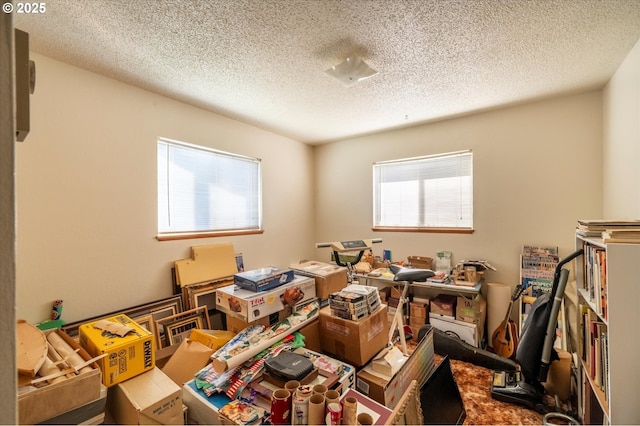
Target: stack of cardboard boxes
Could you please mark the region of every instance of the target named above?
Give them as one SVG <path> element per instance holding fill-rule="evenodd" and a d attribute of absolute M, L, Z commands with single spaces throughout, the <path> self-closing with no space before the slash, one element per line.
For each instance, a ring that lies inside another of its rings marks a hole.
<path fill-rule="evenodd" d="M 117 424 L 184 424 L 184 414 L 181 388 L 175 383 L 155 365 L 154 335 L 125 315 L 118 315 L 106 319 L 80 325 L 80 343 L 92 356 L 102 356 L 98 362 L 102 373 L 102 382 L 108 389 L 108 412 Z"/>
<path fill-rule="evenodd" d="M 478 347 L 481 345 L 484 335 L 484 328 L 486 313 L 486 299 L 480 294 L 470 298 L 463 296 L 459 296 L 445 295 L 441 294 L 431 300 L 429 318 L 430 323 L 433 327 L 457 336 L 462 340 L 470 345 Z"/>

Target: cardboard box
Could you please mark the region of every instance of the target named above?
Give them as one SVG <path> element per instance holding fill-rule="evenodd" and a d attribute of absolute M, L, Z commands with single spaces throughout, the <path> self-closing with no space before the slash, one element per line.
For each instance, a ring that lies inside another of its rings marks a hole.
<path fill-rule="evenodd" d="M 409 318 L 409 325 L 412 327 L 418 327 L 418 328 L 426 324 L 427 320 L 426 318 L 419 317 L 417 318 L 412 316 L 410 317 Z"/>
<path fill-rule="evenodd" d="M 408 256 L 408 263 L 413 267 L 419 269 L 432 269 L 433 261 L 434 260 L 430 257 L 424 256 Z"/>
<path fill-rule="evenodd" d="M 483 328 L 486 315 L 486 309 L 487 305 L 486 300 L 480 293 L 477 296 L 471 299 L 463 296 L 458 296 L 456 306 L 456 320 L 476 324 L 480 324 Z"/>
<path fill-rule="evenodd" d="M 326 307 L 320 310 L 319 315 L 321 344 L 323 351 L 356 366 L 363 366 L 381 350 L 389 341 L 389 323 L 387 317 L 387 305 L 382 305 L 378 310 L 358 322 L 335 317 L 331 313 L 330 307 Z"/>
<path fill-rule="evenodd" d="M 188 407 L 187 415 L 189 424 L 202 425 L 216 425 L 221 424 L 218 410 L 223 406 L 232 400 L 224 393 L 214 393 L 211 397 L 207 397 L 202 390 L 198 389 L 193 379 L 183 385 L 182 390 L 184 404 Z"/>
<path fill-rule="evenodd" d="M 109 389 L 108 402 L 110 413 L 118 424 L 142 425 L 161 424 L 168 424 L 172 425 L 184 423 L 182 397 L 182 388 L 156 367 L 151 370 L 116 385 Z"/>
<path fill-rule="evenodd" d="M 479 347 L 479 344 L 483 338 L 484 330 L 479 328 L 479 324 L 473 324 L 461 321 L 458 321 L 451 317 L 430 313 L 430 324 L 434 327 L 440 330 L 457 336 L 465 342 L 473 346 Z"/>
<path fill-rule="evenodd" d="M 105 386 L 109 387 L 138 375 L 155 367 L 155 355 L 153 334 L 122 313 L 106 319 L 106 321 L 122 326 L 128 327 L 133 330 L 122 337 L 97 327 L 102 320 L 92 322 L 80 325 L 79 330 L 79 338 L 81 346 L 85 348 L 89 354 L 95 357 L 104 354 L 108 355 L 97 361 L 102 373 L 102 381 Z"/>
<path fill-rule="evenodd" d="M 192 329 L 190 334 L 189 339 L 193 341 L 197 341 L 215 351 L 226 344 L 230 340 L 234 337 L 237 332 L 232 332 L 225 330 L 213 329 L 215 330 L 208 330 Z"/>
<path fill-rule="evenodd" d="M 254 292 L 260 292 L 269 290 L 290 282 L 294 279 L 294 274 L 293 270 L 286 268 L 266 267 L 260 269 L 252 270 L 236 273 L 234 276 L 234 284 L 242 288 L 244 288 Z"/>
<path fill-rule="evenodd" d="M 226 323 L 227 331 L 237 334 L 238 333 L 246 328 L 251 325 L 261 325 L 266 327 L 270 325 L 270 316 L 265 317 L 249 322 L 237 318 L 229 314 L 226 314 Z"/>
<path fill-rule="evenodd" d="M 422 318 L 426 320 L 428 317 L 429 307 L 428 303 L 418 302 L 410 302 L 410 306 L 409 311 L 410 316 L 416 318 Z"/>
<path fill-rule="evenodd" d="M 180 344 L 177 350 L 166 363 L 162 369 L 163 373 L 165 374 L 178 385 L 181 386 L 188 381 L 193 379 L 196 373 L 206 366 L 215 350 L 197 341 L 189 339 L 185 339 Z"/>
<path fill-rule="evenodd" d="M 97 363 L 91 363 L 92 370 L 57 383 L 44 386 L 40 388 L 29 388 L 30 390 L 23 392 L 22 388 L 18 389 L 19 393 L 17 397 L 18 413 L 18 420 L 20 424 L 35 424 L 53 418 L 99 399 L 101 394 L 101 372 Z M 74 340 L 64 332 L 58 329 L 45 331 L 45 334 L 56 333 L 80 355 L 87 362 L 93 357 Z"/>
<path fill-rule="evenodd" d="M 304 326 L 298 331 L 305 337 L 304 342 L 306 348 L 313 351 L 321 352 L 320 333 L 319 319 L 317 319 Z"/>
<path fill-rule="evenodd" d="M 217 309 L 234 316 L 247 322 L 251 322 L 278 312 L 306 300 L 316 297 L 315 290 L 315 279 L 296 275 L 293 281 L 268 291 L 254 292 L 234 285 L 220 288 L 216 290 L 216 301 Z"/>
<path fill-rule="evenodd" d="M 389 304 L 387 302 L 390 296 L 391 291 L 390 287 L 385 287 L 383 288 L 378 290 L 381 302 L 381 303 L 385 304 Z"/>
<path fill-rule="evenodd" d="M 394 346 L 392 347 L 386 347 L 374 357 L 370 364 L 373 370 L 374 371 L 387 376 L 393 376 L 404 365 L 406 358 L 401 350 Z"/>
<path fill-rule="evenodd" d="M 329 298 L 329 294 L 342 290 L 348 283 L 348 273 L 347 268 L 338 265 L 314 261 L 310 261 L 289 265 L 297 274 L 315 278 L 316 288 L 316 296 L 321 299 Z"/>
<path fill-rule="evenodd" d="M 415 379 L 419 383 L 424 383 L 429 373 L 434 369 L 434 358 L 433 329 L 430 329 L 423 337 L 409 357 L 405 357 L 406 359 L 403 366 L 392 376 L 384 375 L 374 370 L 371 364 L 367 365 L 357 373 L 356 382 L 356 389 L 365 395 L 392 410 L 401 398 L 411 381 Z"/>
<path fill-rule="evenodd" d="M 430 300 L 430 312 L 432 313 L 454 317 L 455 316 L 455 312 L 456 296 L 445 294 L 441 294 Z"/>
<path fill-rule="evenodd" d="M 41 423 L 45 424 L 72 425 L 87 424 L 104 424 L 106 412 L 107 389 L 104 385 L 100 384 L 100 394 L 99 398 L 72 410 L 63 413 L 53 418 L 47 419 Z"/>

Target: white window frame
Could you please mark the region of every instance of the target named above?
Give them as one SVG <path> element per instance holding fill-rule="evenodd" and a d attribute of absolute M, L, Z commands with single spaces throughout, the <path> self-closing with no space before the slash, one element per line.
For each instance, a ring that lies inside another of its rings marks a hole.
<path fill-rule="evenodd" d="M 473 232 L 473 154 L 471 150 L 378 162 L 373 164 L 373 229 L 389 231 L 461 232 Z"/>
<path fill-rule="evenodd" d="M 158 181 L 158 230 L 157 239 L 162 240 L 256 233 L 262 233 L 261 164 L 260 159 L 231 153 L 210 148 L 159 137 L 157 141 Z"/>

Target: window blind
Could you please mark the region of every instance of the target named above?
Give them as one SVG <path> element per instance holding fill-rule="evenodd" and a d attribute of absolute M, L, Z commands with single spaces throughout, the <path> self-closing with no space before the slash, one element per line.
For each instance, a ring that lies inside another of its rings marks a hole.
<path fill-rule="evenodd" d="M 471 150 L 452 153 L 374 163 L 373 170 L 374 227 L 444 228 L 472 229 L 473 225 L 473 159 Z"/>
<path fill-rule="evenodd" d="M 261 179 L 260 160 L 188 144 L 163 139 L 159 139 L 157 144 L 158 166 L 158 233 L 178 233 L 245 230 L 261 229 Z"/>

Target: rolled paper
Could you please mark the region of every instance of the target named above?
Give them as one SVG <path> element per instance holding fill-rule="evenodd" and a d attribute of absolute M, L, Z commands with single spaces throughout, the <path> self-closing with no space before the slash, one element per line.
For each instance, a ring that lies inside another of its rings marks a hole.
<path fill-rule="evenodd" d="M 66 342 L 62 338 L 62 337 L 55 332 L 52 332 L 47 335 L 47 339 L 55 349 L 63 358 L 67 360 L 72 367 L 76 368 L 81 365 L 85 363 L 85 360 Z M 91 367 L 87 366 L 83 366 L 78 372 L 80 374 L 93 371 Z"/>
<path fill-rule="evenodd" d="M 308 385 L 302 385 L 297 388 L 296 393 L 293 397 L 292 402 L 292 425 L 308 425 L 309 423 L 308 417 L 309 405 L 309 400 L 312 394 L 312 387 Z"/>
<path fill-rule="evenodd" d="M 356 426 L 357 420 L 357 400 L 354 396 L 345 397 L 342 401 L 342 424 L 347 425 Z"/>
<path fill-rule="evenodd" d="M 334 402 L 327 404 L 328 418 L 327 425 L 340 425 L 341 423 L 342 412 L 342 408 L 339 402 Z"/>
<path fill-rule="evenodd" d="M 270 413 L 271 423 L 275 425 L 287 425 L 291 423 L 292 394 L 286 389 L 279 389 L 273 392 L 271 400 L 271 411 Z"/>
<path fill-rule="evenodd" d="M 325 397 L 321 394 L 314 394 L 309 398 L 308 419 L 308 425 L 321 425 L 325 423 Z"/>
<path fill-rule="evenodd" d="M 48 348 L 48 356 L 51 360 L 59 369 L 63 370 L 71 368 L 68 362 L 64 360 L 51 344 L 48 340 L 47 342 Z M 67 379 L 75 376 L 75 372 L 70 372 L 66 374 Z"/>
<path fill-rule="evenodd" d="M 61 373 L 61 371 L 53 362 L 49 357 L 45 357 L 45 361 L 37 373 L 42 377 L 46 377 L 47 376 Z M 64 374 L 47 380 L 49 384 L 52 384 L 67 380 L 67 376 L 66 378 Z"/>

